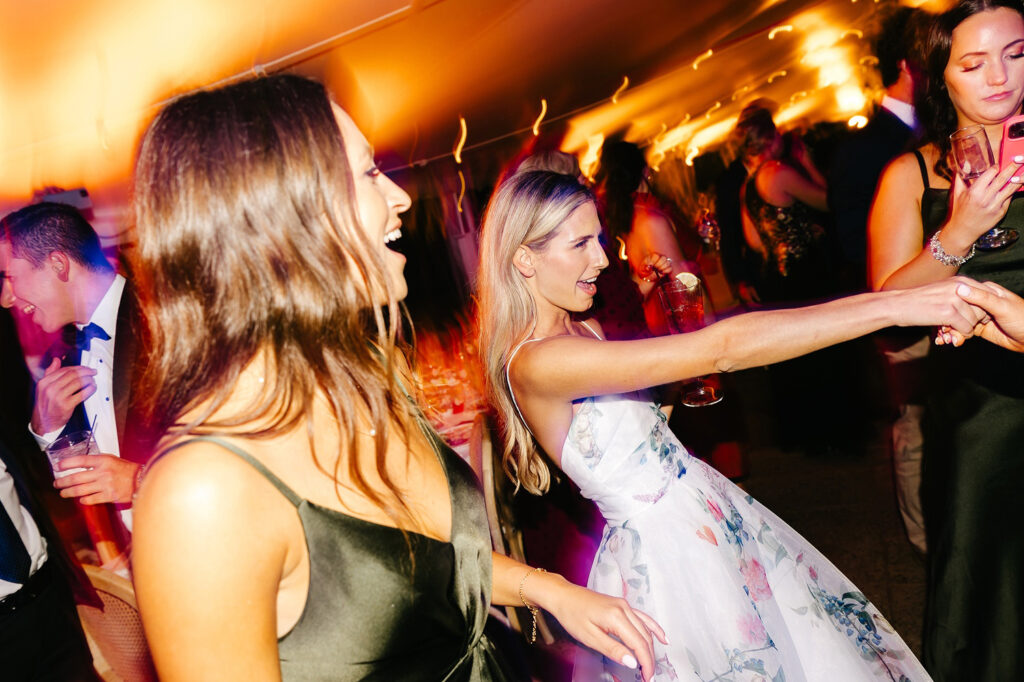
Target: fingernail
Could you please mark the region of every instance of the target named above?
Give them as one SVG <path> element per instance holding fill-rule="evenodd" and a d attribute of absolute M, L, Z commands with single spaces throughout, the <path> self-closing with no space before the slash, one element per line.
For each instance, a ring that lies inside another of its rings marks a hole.
<path fill-rule="evenodd" d="M 622 659 L 622 664 L 631 669 L 636 669 L 638 665 L 637 661 L 632 655 L 626 654 Z"/>
<path fill-rule="evenodd" d="M 961 296 L 969 296 L 971 292 L 970 287 L 965 284 L 959 284 L 956 290 L 956 293 Z"/>
<path fill-rule="evenodd" d="M 1021 177 L 1019 176 L 1013 176 L 1010 178 L 1010 182 L 1016 183 L 1020 183 L 1021 181 Z"/>
<path fill-rule="evenodd" d="M 1013 162 L 1018 163 L 1024 163 L 1024 155 L 1017 155 L 1013 157 Z"/>

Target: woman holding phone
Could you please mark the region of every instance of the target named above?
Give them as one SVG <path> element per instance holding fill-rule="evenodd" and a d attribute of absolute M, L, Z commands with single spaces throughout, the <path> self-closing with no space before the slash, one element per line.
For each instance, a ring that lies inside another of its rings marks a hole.
<path fill-rule="evenodd" d="M 1018 481 L 1024 478 L 1024 357 L 974 338 L 959 349 L 933 348 L 928 359 L 921 494 L 927 540 L 929 573 L 923 661 L 936 680 L 1003 680 L 1019 678 L 1024 667 L 1024 542 L 1021 533 L 1006 533 L 1006 519 L 1019 515 Z M 933 21 L 926 38 L 927 89 L 917 109 L 926 130 L 926 145 L 893 161 L 882 176 L 869 220 L 869 275 L 875 289 L 901 289 L 962 274 L 995 282 L 1018 294 L 1024 292 L 1024 239 L 994 250 L 984 250 L 974 243 L 994 225 L 1024 230 L 1024 198 L 1014 195 L 1020 188 L 1021 169 L 1018 163 L 988 170 L 968 186 L 955 170 L 949 135 L 967 126 L 982 125 L 993 149 L 999 149 L 1004 122 L 1021 113 L 1024 96 L 1024 19 L 1020 2 L 1012 0 L 963 0 Z"/>

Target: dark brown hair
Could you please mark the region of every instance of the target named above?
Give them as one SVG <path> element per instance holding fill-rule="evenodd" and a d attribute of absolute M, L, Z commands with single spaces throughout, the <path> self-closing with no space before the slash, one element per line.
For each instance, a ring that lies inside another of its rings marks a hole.
<path fill-rule="evenodd" d="M 140 298 L 153 337 L 139 391 L 146 415 L 162 433 L 224 432 L 258 420 L 263 426 L 245 437 L 271 437 L 305 424 L 313 448 L 311 415 L 315 394 L 324 395 L 338 423 L 341 452 L 323 457 L 313 449 L 316 464 L 338 482 L 340 467 L 346 464 L 355 482 L 393 516 L 405 509 L 383 466 L 390 423 L 399 425 L 399 437 L 406 441 L 413 409 L 396 380 L 398 309 L 380 249 L 359 226 L 349 161 L 327 92 L 320 83 L 292 75 L 276 75 L 186 95 L 169 103 L 156 117 L 142 139 L 137 159 L 134 188 Z M 215 421 L 210 416 L 228 400 L 243 368 L 262 357 L 267 382 L 244 413 Z M 357 464 L 356 426 L 362 413 L 374 430 L 377 470 L 394 495 L 389 501 L 370 490 Z M 202 405 L 201 413 L 185 423 L 182 416 Z"/>

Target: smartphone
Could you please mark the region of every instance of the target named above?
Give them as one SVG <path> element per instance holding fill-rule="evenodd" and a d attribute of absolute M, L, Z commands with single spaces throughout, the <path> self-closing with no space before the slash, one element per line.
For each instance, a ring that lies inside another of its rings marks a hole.
<path fill-rule="evenodd" d="M 1000 149 L 999 164 L 1000 171 L 1010 165 L 1014 165 L 1013 158 L 1019 155 L 1024 155 L 1024 115 L 1020 115 L 1012 117 L 1004 122 L 1002 138 Z"/>

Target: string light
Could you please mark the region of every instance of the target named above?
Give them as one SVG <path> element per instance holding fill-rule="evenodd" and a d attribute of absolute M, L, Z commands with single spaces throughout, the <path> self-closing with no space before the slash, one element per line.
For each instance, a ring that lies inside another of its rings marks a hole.
<path fill-rule="evenodd" d="M 844 39 L 850 36 L 856 37 L 858 39 L 863 39 L 864 35 L 862 30 L 857 29 L 848 29 L 841 36 L 840 40 Z"/>
<path fill-rule="evenodd" d="M 793 25 L 782 25 L 774 28 L 769 32 L 768 39 L 773 40 L 778 33 L 783 32 L 793 32 Z"/>
<path fill-rule="evenodd" d="M 541 99 L 541 110 L 539 115 L 535 121 L 532 128 L 533 134 L 538 137 L 539 134 L 539 127 L 547 112 L 547 104 L 546 99 Z"/>
<path fill-rule="evenodd" d="M 622 84 L 619 87 L 612 95 L 611 100 L 613 104 L 617 104 L 619 95 L 626 90 L 629 84 L 629 80 L 627 76 L 624 76 Z"/>
<path fill-rule="evenodd" d="M 750 90 L 750 86 L 744 85 L 734 93 L 731 97 L 731 101 L 736 101 L 740 97 Z"/>
<path fill-rule="evenodd" d="M 862 57 L 859 61 L 859 64 L 867 66 L 868 65 L 878 65 L 878 58 L 872 55 Z"/>
<path fill-rule="evenodd" d="M 692 167 L 695 159 L 700 153 L 700 149 L 696 146 L 688 148 L 685 158 L 685 165 Z"/>
<path fill-rule="evenodd" d="M 848 127 L 853 128 L 859 129 L 864 127 L 868 123 L 868 119 L 862 115 L 855 115 L 849 119 L 848 123 Z"/>
<path fill-rule="evenodd" d="M 700 63 L 707 60 L 713 55 L 713 49 L 708 49 L 708 50 L 696 58 L 692 65 L 693 70 L 697 70 Z"/>
<path fill-rule="evenodd" d="M 705 119 L 709 119 L 712 113 L 716 111 L 722 107 L 722 103 L 720 101 L 716 101 L 714 105 L 707 111 L 705 115 Z"/>
<path fill-rule="evenodd" d="M 455 161 L 457 164 L 461 164 L 462 160 L 461 157 L 461 153 L 467 137 L 467 125 L 464 117 L 460 115 L 460 137 L 453 152 Z"/>
<path fill-rule="evenodd" d="M 465 179 L 462 169 L 458 169 L 458 174 L 460 181 L 460 191 L 457 202 L 457 211 L 462 214 L 463 210 L 462 206 L 465 195 L 466 186 Z"/>
<path fill-rule="evenodd" d="M 785 70 L 775 71 L 768 79 L 766 83 L 771 84 L 776 80 L 780 78 L 785 77 L 789 73 Z"/>

